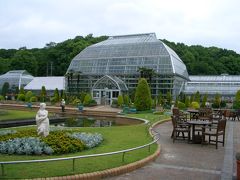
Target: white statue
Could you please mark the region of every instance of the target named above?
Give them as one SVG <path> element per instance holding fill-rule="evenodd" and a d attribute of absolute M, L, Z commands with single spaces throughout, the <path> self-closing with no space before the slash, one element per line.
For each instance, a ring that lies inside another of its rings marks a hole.
<path fill-rule="evenodd" d="M 37 113 L 36 115 L 36 119 L 37 129 L 38 135 L 44 136 L 45 137 L 49 135 L 49 125 L 48 112 L 46 109 L 45 111 L 46 105 L 45 103 L 40 103 L 40 108 Z"/>

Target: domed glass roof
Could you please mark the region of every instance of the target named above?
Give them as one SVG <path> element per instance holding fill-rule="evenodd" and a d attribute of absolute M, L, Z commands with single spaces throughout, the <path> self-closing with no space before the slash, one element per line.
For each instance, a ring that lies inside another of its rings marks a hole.
<path fill-rule="evenodd" d="M 139 34 L 119 36 L 114 36 L 110 37 L 106 40 L 96 44 L 90 46 L 86 48 L 75 57 L 72 61 L 68 69 L 68 70 L 79 71 L 83 74 L 90 75 L 92 74 L 99 75 L 139 74 L 137 71 L 139 67 L 144 67 L 154 69 L 156 73 L 161 74 L 175 74 L 180 76 L 184 78 L 184 79 L 188 79 L 188 73 L 185 65 L 183 62 L 174 51 L 161 41 L 157 39 L 155 33 L 148 33 L 146 34 Z"/>
<path fill-rule="evenodd" d="M 32 81 L 34 77 L 27 72 L 28 71 L 22 70 L 12 70 L 14 71 L 10 71 L 0 76 L 0 89 L 1 89 L 4 83 L 7 82 L 9 83 L 10 87 L 16 87 L 20 88 L 21 86 L 25 86 L 30 82 Z"/>

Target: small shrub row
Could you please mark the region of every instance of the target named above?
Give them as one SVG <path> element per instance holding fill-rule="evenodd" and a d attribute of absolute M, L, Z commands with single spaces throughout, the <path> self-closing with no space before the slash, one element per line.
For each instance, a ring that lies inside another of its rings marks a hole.
<path fill-rule="evenodd" d="M 1 130 L 0 132 L 0 136 L 12 134 L 17 133 L 17 131 L 13 130 Z"/>
<path fill-rule="evenodd" d="M 29 155 L 33 154 L 34 155 L 48 154 L 49 155 L 53 153 L 53 152 L 52 148 L 47 145 L 43 142 L 41 142 L 39 138 L 31 137 L 27 137 L 29 138 L 14 138 L 16 139 L 0 142 L 0 153 L 7 154 L 15 154 L 22 155 L 24 154 Z"/>
<path fill-rule="evenodd" d="M 84 143 L 87 148 L 92 148 L 100 144 L 103 140 L 103 138 L 101 134 L 97 133 L 93 134 L 89 133 L 75 133 L 71 134 L 68 134 L 68 136 L 72 137 L 72 138 L 80 140 Z"/>

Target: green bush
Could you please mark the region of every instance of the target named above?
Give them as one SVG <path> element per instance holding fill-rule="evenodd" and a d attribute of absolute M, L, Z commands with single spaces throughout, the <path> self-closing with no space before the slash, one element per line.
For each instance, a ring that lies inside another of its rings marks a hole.
<path fill-rule="evenodd" d="M 0 96 L 0 100 L 4 100 L 4 98 L 1 94 Z"/>
<path fill-rule="evenodd" d="M 57 98 L 54 96 L 50 98 L 50 102 L 53 104 L 57 102 Z"/>
<path fill-rule="evenodd" d="M 53 130 L 50 133 L 47 137 L 39 137 L 37 134 L 35 129 L 30 129 L 32 130 L 27 129 L 29 130 L 20 130 L 15 132 L 9 133 L 3 133 L 0 137 L 0 145 L 2 141 L 3 142 L 15 139 L 32 137 L 33 138 L 39 138 L 39 139 L 53 150 L 53 154 L 62 154 L 78 152 L 90 147 L 88 145 L 94 144 L 95 139 L 94 133 L 91 137 L 93 138 L 86 137 L 82 137 L 86 140 L 87 144 L 85 145 L 83 141 L 78 140 L 71 136 L 70 132 L 73 133 L 72 131 Z M 101 142 L 102 140 L 102 135 L 101 137 Z M 30 151 L 32 149 L 29 149 L 29 153 Z M 100 142 L 96 143 L 99 144 Z"/>
<path fill-rule="evenodd" d="M 120 95 L 118 97 L 117 103 L 118 101 L 118 106 L 122 107 L 122 106 L 124 102 L 123 97 L 124 96 Z"/>
<path fill-rule="evenodd" d="M 83 105 L 87 106 L 88 105 L 89 105 L 92 99 L 91 95 L 89 93 L 85 95 L 87 96 L 84 97 Z"/>
<path fill-rule="evenodd" d="M 97 102 L 93 99 L 92 98 L 90 102 L 87 106 L 91 107 L 92 106 L 96 106 L 97 104 Z"/>
<path fill-rule="evenodd" d="M 30 99 L 30 102 L 37 102 L 37 97 L 36 96 L 32 96 Z"/>
<path fill-rule="evenodd" d="M 26 91 L 28 92 L 25 94 L 25 100 L 26 102 L 30 102 L 30 100 L 33 95 L 34 94 L 30 91 Z"/>
<path fill-rule="evenodd" d="M 233 109 L 240 109 L 240 101 L 234 101 L 233 104 Z"/>
<path fill-rule="evenodd" d="M 126 105 L 129 105 L 130 98 L 129 97 L 126 93 L 123 97 L 124 101 L 125 106 Z"/>
<path fill-rule="evenodd" d="M 76 98 L 72 101 L 73 102 L 70 104 L 76 105 L 74 106 L 81 104 L 81 103 L 80 99 Z"/>
<path fill-rule="evenodd" d="M 114 108 L 118 107 L 118 102 L 115 98 L 114 100 L 113 98 L 111 107 L 115 107 Z"/>
<path fill-rule="evenodd" d="M 63 154 L 76 152 L 81 151 L 83 150 L 85 146 L 84 146 L 82 142 L 76 139 L 70 137 L 63 131 L 52 131 L 47 137 L 43 138 L 42 137 L 43 142 L 44 142 L 53 149 L 54 154 Z"/>
<path fill-rule="evenodd" d="M 186 108 L 185 103 L 179 101 L 178 104 L 178 108 L 182 110 Z"/>
<path fill-rule="evenodd" d="M 150 110 L 151 108 L 151 94 L 150 89 L 147 82 L 145 78 L 141 78 L 138 83 L 136 90 L 135 99 L 134 103 L 136 107 L 137 110 L 139 111 Z"/>
<path fill-rule="evenodd" d="M 194 101 L 193 101 L 190 106 L 191 108 L 195 109 L 199 109 L 200 107 L 199 103 Z"/>
<path fill-rule="evenodd" d="M 18 94 L 17 100 L 20 101 L 25 101 L 25 95 L 23 94 Z"/>

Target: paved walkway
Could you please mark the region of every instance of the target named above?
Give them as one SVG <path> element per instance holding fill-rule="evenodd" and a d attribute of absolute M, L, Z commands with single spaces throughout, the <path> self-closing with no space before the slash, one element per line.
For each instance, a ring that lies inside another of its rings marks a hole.
<path fill-rule="evenodd" d="M 108 178 L 114 180 L 156 180 L 160 179 L 167 180 L 192 180 L 190 179 L 199 180 L 216 180 L 235 179 L 236 173 L 236 164 L 235 157 L 236 149 L 240 149 L 240 135 L 239 130 L 240 126 L 240 122 L 236 122 L 228 121 L 226 129 L 227 131 L 225 148 L 220 144 L 217 150 L 214 145 L 206 145 L 202 146 L 199 144 L 189 144 L 185 141 L 176 141 L 173 143 L 171 137 L 170 139 L 172 128 L 171 122 L 167 122 L 159 125 L 154 129 L 160 133 L 161 155 L 153 162 L 144 167 L 130 173 L 125 174 L 120 176 Z"/>

